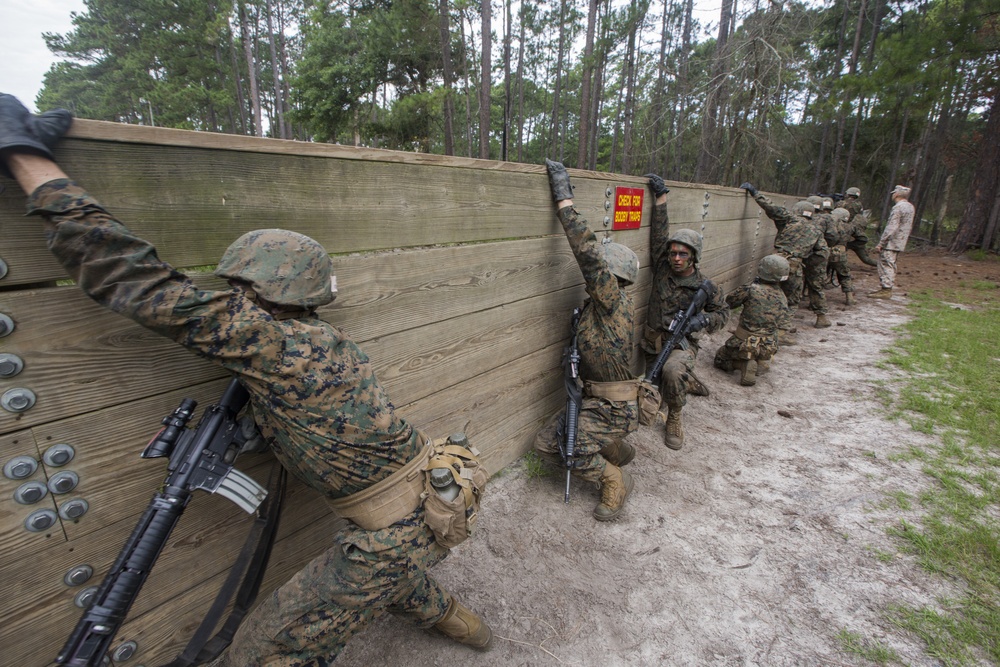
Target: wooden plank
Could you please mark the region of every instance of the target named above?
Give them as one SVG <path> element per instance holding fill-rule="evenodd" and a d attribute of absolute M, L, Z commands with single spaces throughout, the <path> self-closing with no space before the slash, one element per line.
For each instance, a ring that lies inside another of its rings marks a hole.
<path fill-rule="evenodd" d="M 440 354 L 436 339 L 450 328 L 436 323 L 462 318 L 464 323 L 482 317 L 498 324 L 511 317 L 510 313 L 487 311 L 531 298 L 539 289 L 556 290 L 582 285 L 582 279 L 564 236 L 530 240 L 418 250 L 409 253 L 343 258 L 338 269 L 342 295 L 330 308 L 321 309 L 321 316 L 346 330 L 372 358 L 383 381 L 383 369 L 394 365 L 420 375 L 420 368 L 405 361 L 428 350 Z M 73 288 L 22 290 L 0 294 L 0 310 L 15 313 L 18 328 L 4 340 L 5 349 L 25 360 L 25 370 L 17 377 L 0 381 L 0 389 L 26 385 L 39 396 L 35 407 L 19 415 L 0 410 L 0 433 L 105 408 L 222 376 L 220 369 L 168 340 L 96 305 Z M 398 359 L 379 350 L 387 343 L 379 338 L 397 331 L 410 333 L 417 341 L 393 348 Z M 648 239 L 639 234 L 634 243 L 640 252 L 648 255 Z M 220 280 L 203 276 L 198 279 L 211 289 L 222 285 Z M 641 281 L 633 292 L 638 302 L 648 290 Z M 434 324 L 436 331 L 420 333 L 417 329 Z M 461 329 L 452 323 L 451 338 Z"/>
<path fill-rule="evenodd" d="M 178 642 L 186 642 L 210 604 L 236 556 L 246 530 L 246 526 L 225 524 L 217 527 L 209 542 L 186 531 L 176 537 L 184 543 L 182 562 L 171 563 L 165 555 L 156 565 L 112 647 L 130 639 L 139 640 L 140 652 L 133 660 L 138 664 L 161 664 L 160 660 L 149 661 L 154 637 L 157 645 L 171 647 L 165 650 L 179 652 Z M 28 595 L 18 595 L 18 605 L 3 612 L 4 623 L 0 629 L 0 643 L 4 648 L 4 664 L 32 667 L 43 667 L 50 664 L 82 613 L 72 600 L 84 587 L 67 587 L 61 583 L 62 570 L 43 585 L 33 578 L 21 579 L 22 572 L 15 573 L 9 581 L 21 582 Z M 276 542 L 261 591 L 262 597 L 285 581 L 307 561 L 330 546 L 332 534 L 343 525 L 343 521 L 328 512 L 308 517 L 309 522 L 297 521 L 294 531 L 286 530 L 284 523 L 297 517 L 290 507 L 283 517 L 282 537 Z M 74 543 L 71 554 L 40 554 L 41 558 L 58 558 L 72 565 L 97 562 L 106 556 L 107 549 L 99 534 Z M 87 585 L 97 585 L 105 566 Z M 178 531 L 189 523 L 186 514 Z"/>

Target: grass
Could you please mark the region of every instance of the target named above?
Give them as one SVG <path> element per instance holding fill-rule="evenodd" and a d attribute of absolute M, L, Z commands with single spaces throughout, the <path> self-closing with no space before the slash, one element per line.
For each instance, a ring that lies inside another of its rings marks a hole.
<path fill-rule="evenodd" d="M 837 634 L 843 651 L 855 654 L 872 662 L 882 665 L 893 663 L 903 664 L 899 655 L 890 647 L 886 647 L 879 642 L 870 640 L 857 633 L 843 629 Z"/>
<path fill-rule="evenodd" d="M 919 462 L 935 483 L 917 497 L 895 496 L 902 510 L 916 502 L 923 514 L 918 524 L 902 521 L 890 530 L 902 549 L 914 555 L 923 568 L 958 584 L 959 598 L 939 601 L 934 607 L 895 606 L 890 612 L 892 622 L 924 639 L 928 654 L 948 665 L 966 665 L 984 660 L 1000 664 L 1000 477 L 1000 349 L 996 332 L 1000 330 L 1000 303 L 966 301 L 972 309 L 956 309 L 926 294 L 911 294 L 913 317 L 902 329 L 903 335 L 890 351 L 887 362 L 905 374 L 892 394 L 879 393 L 894 414 L 908 420 L 915 430 L 937 435 L 940 446 L 910 449 L 900 456 Z M 995 284 L 985 282 L 974 287 L 981 290 L 994 290 Z M 844 636 L 845 644 L 856 639 Z"/>
<path fill-rule="evenodd" d="M 548 476 L 552 474 L 551 467 L 546 464 L 534 451 L 528 451 L 521 459 L 525 472 L 530 480 Z"/>

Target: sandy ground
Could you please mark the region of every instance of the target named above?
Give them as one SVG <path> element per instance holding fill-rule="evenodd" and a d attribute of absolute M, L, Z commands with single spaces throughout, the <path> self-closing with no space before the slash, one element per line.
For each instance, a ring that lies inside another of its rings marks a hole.
<path fill-rule="evenodd" d="M 735 324 L 709 338 L 698 359 L 698 376 L 712 388 L 710 397 L 691 397 L 684 413 L 686 444 L 680 452 L 665 448 L 660 430 L 646 426 L 630 436 L 639 453 L 628 468 L 637 482 L 623 515 L 616 522 L 598 523 L 590 515 L 599 495 L 590 485 L 574 480 L 570 505 L 562 504 L 562 475 L 531 478 L 520 462 L 496 475 L 485 498 L 479 532 L 434 570 L 435 577 L 490 622 L 495 634 L 492 651 L 479 653 L 414 628 L 393 617 L 381 618 L 349 642 L 337 665 L 406 665 L 410 667 L 449 665 L 863 665 L 872 663 L 843 650 L 838 634 L 846 630 L 895 650 L 908 665 L 940 664 L 924 652 L 921 641 L 888 623 L 886 609 L 892 604 L 931 605 L 954 591 L 948 582 L 929 576 L 887 536 L 887 529 L 920 518 L 884 499 L 898 490 L 914 496 L 930 482 L 916 463 L 893 460 L 893 453 L 935 442 L 904 423 L 887 421 L 876 395 L 877 383 L 893 379 L 893 372 L 877 366 L 906 316 L 906 292 L 924 279 L 960 281 L 963 264 L 952 257 L 903 256 L 899 295 L 889 302 L 866 299 L 864 293 L 878 286 L 874 271 L 854 263 L 859 305 L 846 309 L 840 289 L 827 291 L 833 328 L 815 330 L 811 313 L 799 310 L 799 345 L 783 349 L 755 388 L 740 387 L 737 374 L 726 375 L 710 366 L 714 351 Z"/>

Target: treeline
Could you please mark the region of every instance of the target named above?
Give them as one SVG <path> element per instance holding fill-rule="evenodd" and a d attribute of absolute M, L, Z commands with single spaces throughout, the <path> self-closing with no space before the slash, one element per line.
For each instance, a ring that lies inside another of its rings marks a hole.
<path fill-rule="evenodd" d="M 351 0 L 317 3 L 310 0 L 88 0 L 69 34 L 45 34 L 49 49 L 65 59 L 51 68 L 36 104 L 42 109 L 63 105 L 82 117 L 132 123 L 538 163 L 548 156 L 576 167 L 633 174 L 652 171 L 677 180 L 735 185 L 747 179 L 775 192 L 834 193 L 858 185 L 878 218 L 887 214 L 889 188 L 897 181 L 913 185 L 918 217 L 931 221 L 923 233 L 938 241 L 948 220 L 962 216 L 951 247 L 996 247 L 1000 239 L 1000 10 L 996 0 L 838 0 L 818 6 L 777 0 L 725 1 L 707 39 L 693 16 L 693 0 L 550 0 L 534 3 L 505 0 Z"/>

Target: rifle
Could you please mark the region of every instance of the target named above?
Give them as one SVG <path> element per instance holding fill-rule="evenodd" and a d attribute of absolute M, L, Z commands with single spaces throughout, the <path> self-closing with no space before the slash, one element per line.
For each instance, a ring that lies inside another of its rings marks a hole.
<path fill-rule="evenodd" d="M 711 282 L 707 279 L 702 282 L 690 304 L 685 311 L 677 313 L 667 329 L 671 336 L 662 348 L 651 368 L 647 371 L 644 381 L 657 387 L 662 368 L 673 349 L 681 345 L 690 331 L 691 321 L 705 306 L 713 291 Z"/>
<path fill-rule="evenodd" d="M 156 493 L 96 592 L 91 606 L 85 611 L 55 661 L 59 665 L 74 667 L 95 667 L 101 664 L 109 647 L 195 489 L 199 489 L 224 496 L 249 513 L 254 513 L 268 492 L 255 481 L 233 467 L 233 462 L 246 440 L 235 418 L 250 396 L 237 379 L 232 379 L 218 404 L 208 406 L 194 431 L 186 427 L 198 403 L 186 397 L 173 412 L 162 420 L 163 427 L 142 452 L 141 458 L 169 457 L 168 473 L 160 490 Z"/>
<path fill-rule="evenodd" d="M 563 441 L 559 447 L 566 467 L 566 483 L 564 497 L 564 503 L 569 504 L 571 471 L 574 466 L 574 457 L 579 413 L 582 402 L 582 393 L 579 381 L 579 370 L 580 356 L 577 344 L 578 327 L 582 308 L 576 308 L 573 313 L 571 323 L 571 345 L 564 350 L 563 363 L 565 370 L 565 385 L 568 397 L 565 415 Z"/>

